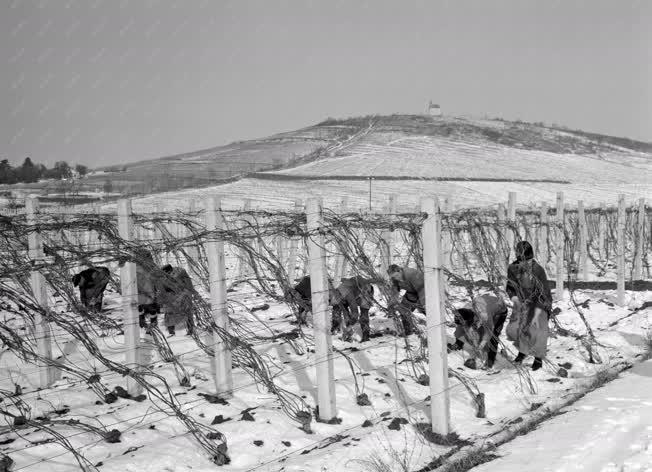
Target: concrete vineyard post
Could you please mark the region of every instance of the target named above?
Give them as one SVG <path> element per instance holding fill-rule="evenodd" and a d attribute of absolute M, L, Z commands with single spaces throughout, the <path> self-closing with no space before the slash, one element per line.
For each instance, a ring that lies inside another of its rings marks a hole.
<path fill-rule="evenodd" d="M 588 281 L 589 275 L 588 245 L 588 232 L 583 200 L 579 200 L 578 203 L 578 218 L 579 240 L 579 259 L 578 276 L 581 270 L 581 276 L 583 281 Z"/>
<path fill-rule="evenodd" d="M 621 194 L 618 199 L 617 222 L 617 248 L 616 253 L 617 259 L 616 263 L 617 275 L 617 297 L 618 305 L 624 306 L 625 302 L 625 274 L 626 270 L 625 265 L 625 230 L 626 218 L 625 195 Z"/>
<path fill-rule="evenodd" d="M 337 253 L 335 261 L 335 275 L 334 280 L 337 285 L 342 277 L 343 279 L 346 268 L 347 261 L 343 254 Z M 343 197 L 341 201 L 340 211 L 343 216 L 346 212 L 348 204 L 348 200 L 347 197 Z"/>
<path fill-rule="evenodd" d="M 564 252 L 565 244 L 564 207 L 564 196 L 563 192 L 557 192 L 557 209 L 556 221 L 557 225 L 556 250 L 556 279 L 555 300 L 559 302 L 559 301 L 563 300 L 564 288 Z"/>
<path fill-rule="evenodd" d="M 36 361 L 39 375 L 39 387 L 46 388 L 54 382 L 57 374 L 53 366 L 48 364 L 48 360 L 52 359 L 51 329 L 46 317 L 37 312 L 34 317 L 34 323 L 32 331 L 37 343 L 37 352 L 45 361 Z M 30 280 L 32 291 L 36 301 L 42 307 L 47 314 L 49 310 L 49 302 L 45 277 L 38 270 L 32 270 Z M 44 255 L 41 234 L 35 230 L 29 233 L 28 238 L 29 257 L 32 262 L 37 263 L 43 260 Z M 25 199 L 26 220 L 28 225 L 33 226 L 37 224 L 37 215 L 39 207 L 38 197 L 30 196 Z"/>
<path fill-rule="evenodd" d="M 138 370 L 141 361 L 140 350 L 140 337 L 139 314 L 137 309 L 138 297 L 136 262 L 125 262 L 120 269 L 120 276 L 124 334 L 126 354 L 126 365 L 133 369 Z M 131 200 L 125 199 L 118 201 L 118 228 L 121 239 L 132 243 L 134 234 L 133 227 Z M 127 390 L 133 397 L 142 393 L 143 387 L 131 377 L 127 377 Z"/>
<path fill-rule="evenodd" d="M 249 274 L 248 265 L 248 255 L 245 249 L 241 249 L 239 261 L 238 266 L 238 278 L 241 279 L 245 278 Z M 244 212 L 249 212 L 251 209 L 251 200 L 247 198 L 244 202 L 243 209 Z M 242 219 L 248 223 L 251 223 L 251 217 L 247 215 Z M 252 248 L 257 248 L 257 241 L 251 241 Z"/>
<path fill-rule="evenodd" d="M 436 200 L 429 198 L 422 200 L 421 211 L 428 215 L 422 226 L 424 280 L 425 284 L 427 323 L 427 334 L 429 358 L 429 378 L 431 410 L 432 431 L 441 435 L 448 435 L 450 431 L 450 409 L 445 318 L 442 284 L 442 266 L 441 223 L 439 210 Z"/>
<path fill-rule="evenodd" d="M 394 237 L 393 232 L 389 231 L 383 231 L 381 237 L 380 249 L 381 257 L 381 273 L 383 277 L 387 277 L 387 272 L 392 260 Z M 396 212 L 396 195 L 390 195 L 388 205 L 387 207 L 389 215 L 394 215 Z"/>
<path fill-rule="evenodd" d="M 287 267 L 288 277 L 290 285 L 293 285 L 296 276 L 297 256 L 298 247 L 300 239 L 295 236 L 290 238 L 289 247 L 288 265 Z M 302 202 L 299 200 L 295 200 L 294 206 L 295 212 L 299 213 L 302 209 Z"/>
<path fill-rule="evenodd" d="M 336 417 L 336 403 L 334 377 L 333 352 L 331 334 L 331 314 L 329 308 L 329 289 L 326 270 L 326 263 L 324 247 L 324 238 L 320 231 L 322 226 L 322 207 L 320 199 L 310 198 L 307 203 L 307 223 L 310 234 L 308 241 L 308 249 L 311 284 L 312 306 L 316 355 L 316 365 L 319 417 L 327 421 Z"/>
<path fill-rule="evenodd" d="M 633 280 L 642 280 L 642 271 L 643 261 L 645 256 L 644 252 L 645 230 L 645 198 L 640 198 L 638 202 L 638 206 L 636 228 L 636 247 L 633 274 Z"/>
<path fill-rule="evenodd" d="M 514 248 L 516 233 L 516 192 L 508 192 L 508 201 L 507 222 L 506 237 L 507 247 L 506 260 L 507 264 L 509 264 L 511 252 Z"/>
<path fill-rule="evenodd" d="M 231 396 L 233 390 L 232 367 L 232 356 L 228 344 L 220 333 L 229 333 L 229 321 L 227 303 L 226 270 L 224 247 L 224 241 L 214 234 L 205 244 L 209 268 L 209 284 L 212 316 L 217 329 L 213 333 L 212 345 L 214 352 L 214 379 L 217 394 L 221 396 Z M 206 231 L 225 231 L 225 224 L 221 209 L 221 200 L 217 197 L 211 196 L 206 199 Z"/>

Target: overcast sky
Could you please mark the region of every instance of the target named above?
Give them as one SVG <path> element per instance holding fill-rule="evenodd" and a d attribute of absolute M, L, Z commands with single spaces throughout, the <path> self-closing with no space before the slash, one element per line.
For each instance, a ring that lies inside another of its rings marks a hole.
<path fill-rule="evenodd" d="M 58 159 L 95 166 L 159 157 L 300 128 L 330 117 L 422 112 L 429 98 L 442 105 L 443 113 L 500 116 L 504 118 L 564 124 L 585 130 L 652 141 L 652 1 L 609 0 L 559 1 L 522 0 L 434 1 L 342 1 L 98 0 L 0 1 L 0 156 L 18 164 L 26 156 L 49 165 Z"/>

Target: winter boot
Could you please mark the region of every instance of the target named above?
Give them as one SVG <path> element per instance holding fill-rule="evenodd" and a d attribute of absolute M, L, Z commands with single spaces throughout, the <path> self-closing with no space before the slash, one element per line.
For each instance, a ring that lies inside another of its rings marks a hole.
<path fill-rule="evenodd" d="M 525 359 L 526 355 L 523 353 L 519 352 L 519 353 L 516 357 L 513 362 L 516 364 L 521 364 L 524 359 Z"/>
<path fill-rule="evenodd" d="M 342 340 L 345 342 L 350 342 L 352 337 L 353 331 L 352 327 L 346 326 L 342 328 Z"/>
<path fill-rule="evenodd" d="M 535 371 L 541 368 L 542 366 L 542 359 L 538 358 L 535 358 L 533 363 L 532 366 L 532 370 Z"/>
<path fill-rule="evenodd" d="M 455 343 L 453 344 L 447 344 L 448 349 L 452 351 L 455 351 L 463 349 L 464 345 L 464 341 L 457 339 Z"/>

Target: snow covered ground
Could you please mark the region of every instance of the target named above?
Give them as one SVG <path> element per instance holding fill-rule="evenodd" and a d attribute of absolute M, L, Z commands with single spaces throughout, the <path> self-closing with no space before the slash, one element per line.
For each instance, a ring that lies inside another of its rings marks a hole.
<path fill-rule="evenodd" d="M 635 472 L 652 471 L 652 359 L 633 367 L 619 378 L 588 394 L 578 402 L 561 410 L 561 414 L 542 424 L 534 431 L 519 437 L 494 451 L 500 458 L 474 468 L 473 472 L 559 472 L 585 471 L 590 472 Z"/>
<path fill-rule="evenodd" d="M 336 157 L 320 160 L 290 169 L 273 172 L 279 174 L 329 176 L 373 175 L 435 177 L 493 178 L 512 179 L 545 179 L 568 180 L 577 183 L 591 183 L 609 178 L 614 183 L 647 183 L 652 167 L 647 155 L 630 152 L 616 153 L 604 156 L 556 153 L 522 149 L 497 144 L 479 143 L 428 136 L 404 136 L 396 139 L 396 133 L 375 133 L 373 137 L 374 143 L 365 140 L 349 148 Z M 626 177 L 632 165 L 638 170 L 631 181 Z"/>
<path fill-rule="evenodd" d="M 625 194 L 627 205 L 634 205 L 640 197 L 652 200 L 652 183 L 621 183 L 605 182 L 561 184 L 552 183 L 494 182 L 470 181 L 443 181 L 439 182 L 425 181 L 372 181 L 371 188 L 368 181 L 341 181 L 335 180 L 299 181 L 279 181 L 245 178 L 233 183 L 199 189 L 158 194 L 134 199 L 133 206 L 135 212 L 152 213 L 155 204 L 161 202 L 166 210 L 187 210 L 191 199 L 196 199 L 198 209 L 202 207 L 207 196 L 220 196 L 224 208 L 230 210 L 242 210 L 245 200 L 251 199 L 253 209 L 293 209 L 297 199 L 303 202 L 309 198 L 316 197 L 323 198 L 324 208 L 339 209 L 343 196 L 348 199 L 348 208 L 355 211 L 368 209 L 371 192 L 373 211 L 380 211 L 387 203 L 390 195 L 397 196 L 397 208 L 403 212 L 413 211 L 418 207 L 420 198 L 425 196 L 445 198 L 449 196 L 453 204 L 460 208 L 471 207 L 483 207 L 500 203 L 506 204 L 509 192 L 517 192 L 517 205 L 539 204 L 544 201 L 550 206 L 554 206 L 557 192 L 564 192 L 565 199 L 574 206 L 578 200 L 583 200 L 588 207 L 597 207 L 601 201 L 612 207 L 617 204 L 618 194 Z M 116 203 L 101 204 L 102 212 L 115 211 Z"/>
<path fill-rule="evenodd" d="M 225 405 L 208 403 L 200 394 L 214 391 L 208 359 L 182 331 L 170 340 L 171 347 L 192 375 L 191 387 L 180 387 L 171 366 L 155 355 L 153 361 L 157 372 L 166 376 L 185 411 L 200 422 L 213 423 L 227 438 L 231 463 L 218 469 L 226 471 L 365 471 L 374 457 L 398 468 L 398 459 L 416 470 L 452 448 L 431 443 L 419 431 L 419 424 L 429 422 L 429 388 L 415 381 L 399 339 L 386 333 L 365 344 L 349 344 L 335 338 L 333 345 L 353 359 L 353 370 L 342 354 L 334 355 L 338 417 L 343 421 L 339 424 L 313 423 L 313 434 L 308 435 L 280 411 L 277 398 L 258 388 L 239 368 L 234 370 L 235 395 Z M 509 361 L 515 353 L 507 342 L 504 356 L 499 356 L 496 375 L 463 366 L 470 354 L 465 351 L 449 354 L 449 367 L 471 379 L 486 396 L 487 418 L 478 418 L 469 394 L 458 380 L 450 378 L 452 428 L 464 440 L 475 441 L 498 431 L 548 401 L 581 389 L 601 368 L 640 358 L 648 342 L 652 314 L 649 309 L 633 311 L 652 299 L 651 292 L 628 292 L 628 307 L 613 306 L 613 293 L 601 291 L 587 291 L 577 294 L 580 301 L 588 300 L 585 311 L 603 347 L 598 350 L 603 364 L 590 364 L 578 340 L 559 336 L 550 339 L 548 362 L 538 372 L 517 371 Z M 32 418 L 45 414 L 58 419 L 76 419 L 121 430 L 121 443 L 107 444 L 95 436 L 62 426 L 59 431 L 102 472 L 207 471 L 216 469 L 182 425 L 147 402 L 120 399 L 114 404 L 101 404 L 84 383 L 65 377 L 50 388 L 38 391 L 33 366 L 20 364 L 12 355 L 0 357 L 1 388 L 13 389 L 13 382 L 23 386 L 23 399 L 30 404 Z M 25 429 L 18 435 L 3 427 L 0 431 L 0 452 L 9 454 L 16 463 L 16 470 L 60 472 L 78 469 L 74 459 L 57 444 L 45 441 L 46 433 Z M 309 351 L 297 352 L 285 341 L 279 340 L 258 345 L 257 350 L 268 357 L 277 385 L 299 394 L 312 407 L 316 406 L 315 355 Z M 255 314 L 276 332 L 291 330 L 288 306 L 270 303 L 270 308 Z M 576 313 L 565 300 L 560 305 L 559 323 L 580 333 L 584 330 Z M 104 354 L 118 360 L 124 356 L 122 335 L 98 340 Z M 239 289 L 229 295 L 249 308 L 267 301 L 249 290 Z M 372 317 L 372 330 L 380 335 L 390 323 L 380 311 Z M 81 365 L 90 360 L 88 354 L 68 348 L 68 361 Z M 264 326 L 241 311 L 235 314 L 253 330 L 265 332 Z M 119 297 L 112 293 L 105 299 L 107 308 L 119 316 Z M 104 376 L 109 387 L 124 386 L 126 380 L 110 373 Z M 356 405 L 356 381 L 360 390 L 368 395 L 371 405 Z M 65 349 L 65 339 L 57 332 L 57 348 Z M 559 364 L 567 364 L 568 376 L 559 375 Z M 630 398 L 623 393 L 612 394 L 613 398 Z M 414 335 L 409 341 L 415 346 L 419 343 Z"/>

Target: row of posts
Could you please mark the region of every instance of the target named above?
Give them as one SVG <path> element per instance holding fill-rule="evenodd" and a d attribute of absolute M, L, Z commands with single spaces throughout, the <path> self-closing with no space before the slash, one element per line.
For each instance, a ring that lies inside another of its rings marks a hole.
<path fill-rule="evenodd" d="M 625 195 L 620 194 L 618 199 L 616 231 L 616 265 L 617 299 L 619 305 L 625 305 L 625 281 L 627 269 L 625 260 L 626 244 L 625 238 L 626 220 L 626 210 Z M 563 192 L 558 192 L 556 198 L 556 212 L 554 224 L 557 229 L 556 236 L 553 241 L 555 248 L 555 272 L 554 276 L 556 287 L 562 287 L 567 277 L 565 259 L 565 247 L 566 243 L 565 226 L 565 202 Z M 584 203 L 581 199 L 577 204 L 579 240 L 578 249 L 578 267 L 573 268 L 581 280 L 589 281 L 589 274 L 590 260 L 588 254 L 589 243 L 587 222 L 585 212 Z M 645 199 L 638 199 L 635 238 L 635 248 L 633 257 L 632 280 L 642 280 L 643 270 L 645 234 L 645 216 L 646 212 Z M 544 203 L 540 209 L 540 223 L 537 238 L 539 253 L 544 246 L 547 254 L 548 229 L 549 225 L 548 206 Z M 508 192 L 507 223 L 516 226 L 516 192 Z M 604 248 L 606 225 L 605 219 L 601 217 L 600 221 L 598 242 L 600 255 L 604 254 Z M 514 245 L 515 231 L 507 228 L 504 233 L 507 248 L 511 251 Z M 498 223 L 505 223 L 505 207 L 501 204 L 498 208 Z M 563 289 L 554 291 L 556 301 L 563 300 Z M 606 210 L 606 206 L 602 203 L 599 208 Z M 509 261 L 509 254 L 505 254 L 505 259 Z"/>
<path fill-rule="evenodd" d="M 444 282 L 442 269 L 450 255 L 450 234 L 442 235 L 439 203 L 437 199 L 427 198 L 421 201 L 420 210 L 428 215 L 422 227 L 424 277 L 426 290 L 427 334 L 429 353 L 432 430 L 440 434 L 448 434 L 450 426 L 447 355 L 445 337 Z M 320 417 L 328 421 L 336 416 L 335 388 L 326 261 L 323 237 L 318 230 L 323 226 L 321 198 L 307 200 L 306 210 L 308 229 L 313 236 L 308 243 L 309 271 L 311 277 L 316 353 L 315 359 Z M 137 369 L 142 361 L 137 305 L 137 280 L 135 263 L 129 261 L 120 268 L 126 352 L 126 364 Z M 226 271 L 223 241 L 211 239 L 204 244 L 208 259 L 210 296 L 213 319 L 218 330 L 229 331 L 226 291 Z M 231 353 L 219 333 L 215 331 L 204 341 L 215 350 L 211 364 L 216 390 L 220 395 L 229 396 L 233 389 Z M 617 286 L 619 303 L 624 303 L 624 247 L 625 205 L 624 196 L 620 196 L 618 204 L 617 263 L 618 271 Z M 208 231 L 226 229 L 219 198 L 210 196 L 206 201 L 205 224 Z M 131 200 L 120 200 L 118 204 L 119 234 L 124 241 L 134 240 Z M 44 317 L 36 316 L 34 329 L 39 355 L 48 359 L 52 358 L 48 324 Z M 578 205 L 580 232 L 580 263 L 584 277 L 588 276 L 587 234 L 582 201 Z M 564 275 L 564 231 L 560 230 L 555 240 L 557 259 L 556 279 L 557 287 L 563 287 Z M 35 270 L 31 276 L 32 289 L 38 302 L 47 309 L 48 299 L 44 276 Z M 382 234 L 381 253 L 381 265 L 384 274 L 391 261 L 393 244 L 391 231 Z M 36 231 L 29 235 L 30 258 L 37 261 L 43 257 L 41 237 Z M 289 244 L 288 264 L 290 281 L 294 280 L 299 239 L 291 238 Z M 51 384 L 55 378 L 52 367 L 40 362 L 40 385 L 44 387 Z M 35 197 L 26 200 L 27 221 L 31 224 L 37 223 L 38 201 Z M 634 277 L 640 278 L 641 270 L 643 237 L 637 238 Z M 509 192 L 506 219 L 511 222 L 516 221 L 516 193 Z M 557 226 L 563 229 L 564 199 L 561 191 L 557 196 Z M 344 257 L 338 254 L 335 261 L 336 281 L 343 276 L 346 270 Z M 645 203 L 640 199 L 637 224 L 639 236 L 643 234 Z M 128 378 L 128 390 L 133 396 L 141 393 L 141 386 L 132 378 Z M 513 246 L 515 233 L 508 229 L 504 234 L 509 248 Z M 396 213 L 396 199 L 392 196 L 386 209 L 391 214 Z M 547 228 L 547 206 L 541 208 L 542 228 Z M 556 300 L 562 300 L 564 290 L 556 290 Z M 452 210 L 449 198 L 444 204 L 446 210 Z M 344 199 L 340 210 L 346 211 L 347 203 Z M 300 210 L 302 202 L 296 201 L 295 208 Z M 503 206 L 499 211 L 499 220 L 504 214 Z"/>

